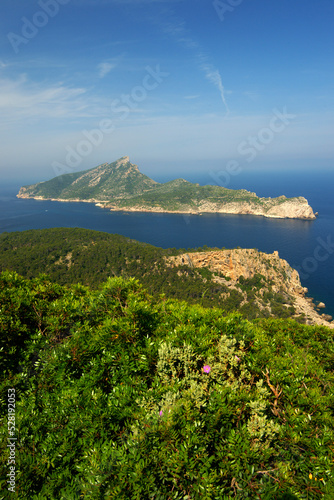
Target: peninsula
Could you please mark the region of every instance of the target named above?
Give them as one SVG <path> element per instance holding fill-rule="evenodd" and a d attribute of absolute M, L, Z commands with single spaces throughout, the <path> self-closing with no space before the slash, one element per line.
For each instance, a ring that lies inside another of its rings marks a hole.
<path fill-rule="evenodd" d="M 131 163 L 127 155 L 112 163 L 105 163 L 89 170 L 62 175 L 47 181 L 21 187 L 17 197 L 70 202 L 90 202 L 113 211 L 160 212 L 173 213 L 197 214 L 206 213 L 237 214 L 247 214 L 275 218 L 289 218 L 311 220 L 317 218 L 304 196 L 289 198 L 283 195 L 276 198 L 263 198 L 244 189 L 234 190 L 214 185 L 201 186 L 180 178 L 166 183 L 158 183 L 140 172 L 137 165 Z"/>
<path fill-rule="evenodd" d="M 95 287 L 104 282 L 111 276 L 130 276 L 138 280 L 159 302 L 163 293 L 168 299 L 177 299 L 227 312 L 237 311 L 250 320 L 256 318 L 293 318 L 301 324 L 326 326 L 334 329 L 333 317 L 323 312 L 326 307 L 324 303 L 318 303 L 308 296 L 308 289 L 302 286 L 299 274 L 275 250 L 271 255 L 255 249 L 227 248 L 163 249 L 124 236 L 77 228 L 50 228 L 52 229 L 32 230 L 0 234 L 0 273 L 5 270 L 14 271 L 27 278 L 35 277 L 44 272 L 53 281 L 66 286 L 80 282 L 82 285 Z"/>

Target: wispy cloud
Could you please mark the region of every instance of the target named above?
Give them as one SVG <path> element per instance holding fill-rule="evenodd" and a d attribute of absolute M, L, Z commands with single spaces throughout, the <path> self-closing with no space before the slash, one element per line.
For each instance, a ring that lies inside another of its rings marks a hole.
<path fill-rule="evenodd" d="M 113 70 L 116 66 L 116 63 L 104 62 L 98 65 L 99 77 L 102 78 L 103 78 Z"/>
<path fill-rule="evenodd" d="M 81 6 L 86 5 L 94 5 L 95 7 L 98 5 L 119 5 L 128 4 L 132 5 L 153 4 L 161 4 L 165 3 L 168 4 L 175 3 L 179 3 L 187 0 L 72 0 L 74 4 L 77 4 Z"/>
<path fill-rule="evenodd" d="M 243 94 L 245 96 L 251 100 L 255 102 L 258 101 L 259 97 L 259 94 L 257 92 L 253 91 L 244 91 Z"/>
<path fill-rule="evenodd" d="M 221 75 L 220 75 L 219 71 L 212 66 L 207 64 L 203 64 L 201 69 L 203 70 L 207 79 L 217 88 L 220 93 L 221 98 L 224 105 L 226 109 L 226 112 L 229 113 L 229 108 L 226 100 L 224 87 L 222 81 Z"/>
<path fill-rule="evenodd" d="M 196 63 L 200 71 L 204 73 L 206 78 L 218 89 L 222 101 L 225 107 L 227 115 L 229 113 L 229 109 L 225 94 L 225 90 L 222 82 L 222 78 L 218 69 L 210 62 L 210 58 L 204 51 L 200 43 L 195 40 L 189 33 L 185 26 L 185 22 L 173 19 L 173 21 L 164 23 L 164 32 L 174 39 L 176 42 L 194 53 Z"/>
<path fill-rule="evenodd" d="M 186 0 L 101 0 L 105 2 L 103 3 L 120 4 L 152 4 L 157 3 L 155 4 L 164 3 L 178 3 Z"/>
<path fill-rule="evenodd" d="M 0 109 L 1 121 L 4 126 L 29 119 L 44 118 L 57 118 L 76 117 L 88 115 L 88 105 L 86 100 L 81 98 L 88 91 L 83 88 L 72 88 L 65 85 L 61 82 L 48 86 L 30 82 L 25 74 L 21 74 L 17 79 L 0 79 Z"/>

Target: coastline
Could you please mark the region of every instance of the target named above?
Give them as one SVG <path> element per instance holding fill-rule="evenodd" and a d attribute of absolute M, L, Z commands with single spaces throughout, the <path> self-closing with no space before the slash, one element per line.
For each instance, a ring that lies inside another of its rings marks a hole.
<path fill-rule="evenodd" d="M 296 309 L 300 314 L 304 314 L 308 319 L 308 324 L 316 326 L 325 326 L 329 328 L 334 329 L 334 322 L 327 319 L 329 315 L 324 315 L 325 317 L 317 311 L 317 306 L 313 303 L 313 298 L 302 295 L 295 294 L 294 296 Z"/>
<path fill-rule="evenodd" d="M 263 217 L 275 219 L 290 219 L 307 220 L 311 221 L 317 218 L 308 217 L 292 217 L 260 213 L 249 211 L 210 210 L 187 211 L 173 210 L 169 210 L 156 207 L 152 208 L 144 207 L 133 207 L 129 208 L 115 207 L 116 208 L 104 207 L 98 203 L 96 206 L 101 206 L 101 208 L 107 208 L 111 211 L 120 212 L 125 212 L 132 213 L 130 212 L 151 213 L 160 213 L 177 214 L 190 216 L 191 215 L 215 214 L 238 215 L 250 215 L 259 217 Z"/>
<path fill-rule="evenodd" d="M 273 294 L 285 293 L 292 301 L 295 308 L 295 314 L 290 318 L 294 319 L 301 315 L 304 316 L 306 324 L 313 326 L 324 326 L 334 329 L 334 319 L 328 314 L 322 314 L 317 310 L 326 308 L 325 303 L 315 304 L 312 297 L 307 296 L 308 288 L 302 286 L 298 271 L 290 266 L 286 260 L 279 257 L 279 252 L 275 250 L 272 254 L 261 252 L 255 249 L 244 249 L 234 249 L 216 250 L 204 252 L 193 252 L 165 258 L 166 265 L 175 266 L 185 265 L 191 268 L 206 268 L 214 273 L 213 281 L 224 284 L 230 289 L 240 290 L 238 286 L 239 277 L 252 278 L 258 273 L 264 277 L 266 285 L 261 290 L 255 300 L 259 301 L 265 307 L 262 301 L 263 291 L 267 291 L 268 282 L 271 282 Z"/>
<path fill-rule="evenodd" d="M 334 268 L 334 257 L 329 253 L 326 262 L 318 262 L 316 272 L 309 272 L 319 237 L 324 241 L 331 232 L 334 209 L 330 200 L 332 195 L 330 189 L 333 184 L 333 172 L 324 172 L 316 178 L 313 173 L 307 171 L 301 179 L 300 171 L 295 171 L 292 176 L 287 173 L 280 178 L 275 174 L 263 178 L 259 176 L 255 178 L 250 175 L 235 185 L 235 190 L 247 185 L 261 197 L 267 197 L 270 193 L 274 198 L 283 193 L 289 198 L 301 193 L 308 200 L 314 211 L 321 213 L 315 225 L 309 221 L 305 224 L 299 220 L 293 220 L 286 222 L 281 219 L 257 217 L 233 217 L 201 214 L 197 212 L 182 214 L 170 219 L 171 214 L 154 213 L 150 210 L 135 212 L 128 211 L 125 207 L 101 212 L 92 205 L 87 204 L 87 200 L 82 200 L 80 195 L 71 197 L 71 201 L 84 202 L 77 222 L 73 218 L 73 225 L 122 234 L 128 234 L 132 237 L 163 248 L 172 247 L 201 247 L 206 244 L 212 248 L 235 248 L 239 246 L 244 249 L 249 246 L 270 252 L 277 249 L 293 267 L 300 270 L 303 285 L 309 288 L 307 296 L 314 297 L 314 302 L 324 301 L 326 305 L 326 312 L 334 317 L 333 290 L 327 283 L 332 279 Z M 66 225 L 65 211 L 78 213 L 78 203 L 66 204 L 70 200 L 49 193 L 55 202 L 62 198 L 63 204 L 49 204 L 55 208 L 43 224 Z M 27 227 L 36 228 L 39 223 L 25 216 L 25 219 L 15 219 L 15 224 L 3 224 L 3 231 L 21 230 Z M 42 203 L 25 203 L 23 199 L 16 207 L 16 211 L 30 209 L 34 213 Z M 98 195 L 89 197 L 96 199 L 88 202 L 101 203 L 101 208 L 106 205 L 107 198 Z M 148 217 L 149 227 L 143 226 L 142 222 L 138 225 L 138 217 Z M 94 214 L 95 219 L 88 223 L 84 220 L 85 214 Z M 183 220 L 193 225 L 182 232 L 182 220 Z M 15 198 L 21 186 L 13 185 L 12 194 Z M 205 184 L 206 178 L 194 177 L 194 181 Z M 108 212 L 112 218 L 112 228 L 104 222 L 108 220 Z M 126 217 L 126 231 L 123 227 L 123 213 Z M 266 232 L 262 233 L 262 223 Z M 178 225 L 174 228 L 173 219 Z M 49 208 L 46 200 L 45 209 Z"/>
<path fill-rule="evenodd" d="M 79 203 L 93 203 L 98 207 L 109 210 L 113 212 L 120 212 L 129 213 L 133 212 L 146 213 L 160 213 L 186 215 L 188 216 L 192 215 L 213 214 L 240 215 L 250 215 L 275 219 L 293 219 L 309 221 L 316 220 L 316 215 L 313 214 L 312 208 L 307 205 L 311 211 L 313 217 L 290 215 L 292 216 L 273 214 L 262 212 L 248 208 L 232 209 L 228 207 L 225 209 L 209 209 L 207 208 L 195 210 L 169 210 L 158 207 L 119 207 L 115 205 L 111 205 L 108 201 L 93 199 L 71 199 L 51 198 L 47 198 L 39 196 L 29 196 L 18 193 L 15 197 L 23 199 L 33 199 L 39 201 L 55 201 L 65 203 L 70 203 L 74 202 Z"/>

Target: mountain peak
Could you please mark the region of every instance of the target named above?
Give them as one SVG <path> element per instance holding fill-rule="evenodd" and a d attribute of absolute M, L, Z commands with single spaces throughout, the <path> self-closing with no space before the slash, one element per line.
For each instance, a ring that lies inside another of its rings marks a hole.
<path fill-rule="evenodd" d="M 130 156 L 123 156 L 114 162 L 110 164 L 110 166 L 116 169 L 120 169 L 123 171 L 127 171 L 127 172 L 131 171 L 135 172 L 140 173 L 137 165 L 131 163 L 129 157 Z"/>
<path fill-rule="evenodd" d="M 32 197 L 44 199 L 72 200 L 76 201 L 89 199 L 93 201 L 109 201 L 121 198 L 122 199 L 139 195 L 156 187 L 159 184 L 140 172 L 137 165 L 130 163 L 129 156 L 124 156 L 109 164 L 105 163 L 100 165 L 92 169 L 74 173 L 62 175 L 45 182 L 21 188 L 18 197 Z"/>
<path fill-rule="evenodd" d="M 129 157 L 130 156 L 124 156 L 122 157 L 117 160 L 116 161 L 117 166 L 119 165 L 123 165 L 130 162 Z"/>

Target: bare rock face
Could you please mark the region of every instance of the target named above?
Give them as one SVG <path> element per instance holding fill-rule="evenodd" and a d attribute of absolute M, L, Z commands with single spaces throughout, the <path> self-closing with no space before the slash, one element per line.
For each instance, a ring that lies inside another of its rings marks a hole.
<path fill-rule="evenodd" d="M 239 202 L 232 202 L 224 204 L 203 203 L 199 208 L 201 212 L 211 212 L 233 214 L 245 214 L 261 216 L 272 218 L 290 218 L 310 220 L 316 219 L 316 217 L 311 206 L 309 205 L 307 200 L 303 197 L 288 199 L 284 196 L 282 196 L 277 199 L 259 198 L 260 203 L 255 201 Z"/>
<path fill-rule="evenodd" d="M 303 196 L 295 199 L 289 200 L 288 199 L 279 205 L 277 205 L 269 209 L 266 216 L 289 218 L 308 219 L 315 219 L 316 217 L 312 209 L 307 200 Z"/>
<path fill-rule="evenodd" d="M 128 204 L 125 209 L 122 205 L 116 204 L 107 206 L 112 210 L 117 210 L 122 209 L 131 212 L 175 213 L 191 214 L 216 213 L 224 214 L 247 215 L 263 216 L 269 218 L 277 218 L 284 219 L 289 218 L 294 219 L 315 220 L 316 216 L 305 198 L 301 197 L 292 199 L 288 199 L 284 197 L 280 197 L 286 200 L 279 203 L 274 199 L 256 198 L 256 201 L 251 200 L 243 201 L 215 202 L 205 199 L 198 201 L 196 206 L 190 203 L 178 204 L 177 208 L 173 209 L 167 208 L 156 203 L 152 206 L 139 200 L 135 200 L 133 205 Z"/>
<path fill-rule="evenodd" d="M 169 261 L 179 265 L 187 264 L 193 267 L 207 267 L 210 271 L 220 273 L 235 282 L 242 276 L 247 279 L 254 277 L 255 274 L 260 274 L 268 281 L 273 281 L 273 291 L 283 290 L 289 292 L 304 294 L 304 290 L 301 284 L 298 272 L 291 267 L 285 260 L 280 258 L 277 250 L 272 254 L 267 254 L 254 249 L 234 249 L 230 250 L 222 250 L 206 252 L 198 252 L 185 254 L 175 257 L 170 257 Z"/>
<path fill-rule="evenodd" d="M 167 265 L 176 266 L 188 266 L 194 268 L 206 268 L 216 274 L 212 277 L 216 282 L 224 283 L 230 288 L 238 288 L 239 280 L 242 277 L 246 279 L 252 278 L 256 275 L 261 275 L 263 279 L 263 285 L 257 294 L 257 299 L 260 305 L 264 293 L 270 291 L 275 294 L 283 294 L 286 298 L 286 303 L 294 306 L 297 316 L 303 315 L 307 323 L 327 326 L 334 329 L 334 324 L 330 322 L 330 316 L 321 315 L 316 311 L 316 307 L 311 298 L 306 297 L 307 289 L 302 286 L 298 272 L 290 266 L 286 260 L 280 258 L 277 250 L 272 254 L 267 254 L 254 249 L 227 249 L 214 251 L 189 253 L 166 258 Z M 263 303 L 263 308 L 267 306 Z"/>

